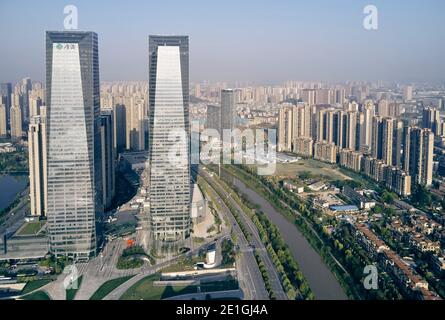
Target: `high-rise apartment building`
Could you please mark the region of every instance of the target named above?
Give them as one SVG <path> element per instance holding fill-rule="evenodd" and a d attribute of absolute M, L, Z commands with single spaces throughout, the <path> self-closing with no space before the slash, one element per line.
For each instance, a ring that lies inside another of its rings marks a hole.
<path fill-rule="evenodd" d="M 302 91 L 301 96 L 300 96 L 303 102 L 310 106 L 313 105 L 315 105 L 316 101 L 316 91 L 313 89 L 305 89 L 303 90 Z"/>
<path fill-rule="evenodd" d="M 382 159 L 383 151 L 383 146 L 381 142 L 382 141 L 383 129 L 383 124 L 382 126 L 383 121 L 382 117 L 378 116 L 375 116 L 372 121 L 372 131 L 371 150 L 371 154 L 373 158 L 378 159 Z"/>
<path fill-rule="evenodd" d="M 403 90 L 403 95 L 404 101 L 411 101 L 413 98 L 413 87 L 411 86 L 405 86 Z"/>
<path fill-rule="evenodd" d="M 331 109 L 327 111 L 326 115 L 325 126 L 326 124 L 325 133 L 325 141 L 329 143 L 334 143 L 334 139 L 336 132 L 337 126 L 336 128 L 335 115 L 335 111 Z"/>
<path fill-rule="evenodd" d="M 288 152 L 292 151 L 293 135 L 293 107 L 282 107 L 279 111 L 279 121 L 278 126 L 279 130 L 278 135 L 278 150 L 281 151 L 288 151 Z"/>
<path fill-rule="evenodd" d="M 356 148 L 357 127 L 357 112 L 353 111 L 351 111 L 347 113 L 346 134 L 346 148 L 351 150 L 355 150 Z"/>
<path fill-rule="evenodd" d="M 316 141 L 323 142 L 321 141 L 325 141 L 326 135 L 326 130 L 325 132 L 326 126 L 326 121 L 327 117 L 326 110 L 324 109 L 319 109 L 317 112 L 317 130 Z"/>
<path fill-rule="evenodd" d="M 32 89 L 32 83 L 30 78 L 23 78 L 20 85 L 20 91 L 21 101 L 23 120 L 28 121 L 29 120 L 30 112 L 29 94 Z"/>
<path fill-rule="evenodd" d="M 434 136 L 430 129 L 425 129 L 414 127 L 408 127 L 405 136 L 404 159 L 404 170 L 412 176 L 413 182 L 428 186 L 432 184 Z"/>
<path fill-rule="evenodd" d="M 0 86 L 0 97 L 2 97 L 3 103 L 6 107 L 6 120 L 8 128 L 9 128 L 10 118 L 10 109 L 12 105 L 12 84 L 10 83 L 1 83 Z"/>
<path fill-rule="evenodd" d="M 441 134 L 441 126 L 440 111 L 435 108 L 429 107 L 423 109 L 422 118 L 422 127 L 424 128 L 431 129 L 431 130 L 435 135 L 440 136 Z"/>
<path fill-rule="evenodd" d="M 368 102 L 364 105 L 363 109 L 364 119 L 364 129 L 362 133 L 361 132 L 360 146 L 360 150 L 363 152 L 369 152 L 371 149 L 372 133 L 373 123 L 372 125 L 373 118 L 375 115 L 375 107 L 373 103 L 372 102 Z"/>
<path fill-rule="evenodd" d="M 376 114 L 380 116 L 381 117 L 388 117 L 389 115 L 389 102 L 385 99 L 381 99 L 378 103 L 377 105 Z"/>
<path fill-rule="evenodd" d="M 57 256 L 64 255 L 84 260 L 95 254 L 101 235 L 101 221 L 103 213 L 102 196 L 102 179 L 100 133 L 100 93 L 98 47 L 97 34 L 92 32 L 62 31 L 62 32 L 46 32 L 46 65 L 47 139 L 47 214 L 50 251 Z"/>
<path fill-rule="evenodd" d="M 382 145 L 381 146 L 382 150 L 382 154 L 381 158 L 385 164 L 390 165 L 392 165 L 393 157 L 393 138 L 394 124 L 395 120 L 392 118 L 385 117 L 387 118 L 383 118 L 382 123 L 382 132 L 381 139 L 377 142 Z"/>
<path fill-rule="evenodd" d="M 29 118 L 40 115 L 40 109 L 43 104 L 42 99 L 39 97 L 29 97 Z"/>
<path fill-rule="evenodd" d="M 211 129 L 217 130 L 220 136 L 220 139 L 222 139 L 221 122 L 221 106 L 209 105 L 207 107 L 207 117 L 206 128 Z"/>
<path fill-rule="evenodd" d="M 345 148 L 347 148 L 347 128 L 348 116 L 347 112 L 343 111 L 344 110 L 341 110 L 337 111 L 334 117 L 334 127 L 336 127 L 336 134 L 334 134 L 334 142 L 340 149 Z"/>
<path fill-rule="evenodd" d="M 145 136 L 144 123 L 146 116 L 145 100 L 141 98 L 132 97 L 124 100 L 127 101 L 125 106 L 126 110 L 126 149 L 134 151 L 140 151 L 145 149 Z"/>
<path fill-rule="evenodd" d="M 37 116 L 32 116 L 30 120 L 28 134 L 29 160 L 29 170 L 30 192 L 30 207 L 32 216 L 46 216 L 47 198 L 47 147 L 46 143 L 47 139 L 46 124 L 46 120 L 44 116 Z"/>
<path fill-rule="evenodd" d="M 393 142 L 392 161 L 392 165 L 397 167 L 402 168 L 402 148 L 404 141 L 404 128 L 403 121 L 399 120 L 395 120 L 394 122 L 393 131 Z"/>
<path fill-rule="evenodd" d="M 7 114 L 6 110 L 7 108 L 5 104 L 0 104 L 0 137 L 6 137 L 8 132 L 7 129 Z"/>
<path fill-rule="evenodd" d="M 149 185 L 150 207 L 149 214 L 150 230 L 156 249 L 174 250 L 189 236 L 190 228 L 191 195 L 190 154 L 189 97 L 189 47 L 188 36 L 149 36 L 149 159 L 150 163 L 149 172 Z"/>
<path fill-rule="evenodd" d="M 21 140 L 23 135 L 22 128 L 22 122 L 23 118 L 22 117 L 22 113 L 21 109 L 19 105 L 13 105 L 10 109 L 10 125 L 11 131 L 10 129 L 11 138 L 14 140 Z"/>
<path fill-rule="evenodd" d="M 293 122 L 293 130 L 294 138 L 303 137 L 310 137 L 305 135 L 305 109 L 304 105 L 298 105 L 293 107 L 293 116 L 292 114 Z"/>

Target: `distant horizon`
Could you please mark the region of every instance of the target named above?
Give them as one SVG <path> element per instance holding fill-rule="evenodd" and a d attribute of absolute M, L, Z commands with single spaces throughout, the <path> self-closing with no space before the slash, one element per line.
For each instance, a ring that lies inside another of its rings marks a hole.
<path fill-rule="evenodd" d="M 430 85 L 435 86 L 439 86 L 445 89 L 445 80 L 433 81 L 426 81 L 408 82 L 393 80 L 368 80 L 364 79 L 358 80 L 333 81 L 313 80 L 290 79 L 272 83 L 260 83 L 254 80 L 233 80 L 231 81 L 222 79 L 218 80 L 210 81 L 206 79 L 200 80 L 191 80 L 189 84 L 200 84 L 207 83 L 205 84 L 215 85 L 219 83 L 225 83 L 230 85 L 229 88 L 234 88 L 250 86 L 260 87 L 261 86 L 279 86 L 284 84 L 287 82 L 297 82 L 306 84 L 310 83 L 313 84 L 318 83 L 329 86 L 338 85 L 345 85 L 349 83 L 372 84 L 376 84 L 380 82 L 386 85 L 413 86 L 415 90 L 417 86 L 426 86 Z M 148 79 L 130 79 L 126 80 L 118 79 L 112 80 L 104 79 L 100 79 L 100 84 L 107 83 L 140 83 L 144 82 L 148 83 Z M 46 85 L 45 80 L 35 79 L 29 76 L 21 76 L 23 77 L 18 77 L 14 80 L 0 79 L 0 83 L 11 83 L 13 86 L 18 83 L 23 79 L 30 78 L 33 83 L 39 83 Z M 231 85 L 237 82 L 247 84 L 249 85 L 237 86 Z"/>
<path fill-rule="evenodd" d="M 282 83 L 292 78 L 313 79 L 307 82 L 334 82 L 357 81 L 413 83 L 445 83 L 445 42 L 441 41 L 445 28 L 445 24 L 442 15 L 445 10 L 445 1 L 433 1 L 373 0 L 372 4 L 378 9 L 378 30 L 366 30 L 363 25 L 365 15 L 363 11 L 369 0 L 315 0 L 311 1 L 293 0 L 279 0 L 275 2 L 247 0 L 240 3 L 233 0 L 228 0 L 223 7 L 212 1 L 197 0 L 192 3 L 175 0 L 142 2 L 135 0 L 107 3 L 99 1 L 74 0 L 58 2 L 43 0 L 37 4 L 32 0 L 0 1 L 0 37 L 4 44 L 0 61 L 0 81 L 16 81 L 28 75 L 31 79 L 44 79 L 45 65 L 45 31 L 62 30 L 65 16 L 63 11 L 65 6 L 71 4 L 77 6 L 79 19 L 78 31 L 92 31 L 98 34 L 100 74 L 103 81 L 146 81 L 148 77 L 148 38 L 149 34 L 188 35 L 190 40 L 190 78 L 191 82 L 210 81 L 250 81 L 261 84 L 271 84 Z"/>

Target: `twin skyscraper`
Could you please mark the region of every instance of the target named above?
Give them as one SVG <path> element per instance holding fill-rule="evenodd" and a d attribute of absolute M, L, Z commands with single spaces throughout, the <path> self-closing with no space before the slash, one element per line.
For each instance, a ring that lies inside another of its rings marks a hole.
<path fill-rule="evenodd" d="M 98 244 L 102 241 L 103 196 L 104 188 L 102 176 L 101 139 L 99 60 L 97 34 L 92 32 L 64 31 L 46 33 L 47 143 L 47 165 L 46 210 L 51 253 L 85 260 L 96 254 Z M 152 244 L 159 248 L 179 244 L 189 237 L 191 192 L 190 183 L 189 74 L 188 36 L 149 36 L 149 43 L 149 174 L 150 198 L 149 225 Z"/>

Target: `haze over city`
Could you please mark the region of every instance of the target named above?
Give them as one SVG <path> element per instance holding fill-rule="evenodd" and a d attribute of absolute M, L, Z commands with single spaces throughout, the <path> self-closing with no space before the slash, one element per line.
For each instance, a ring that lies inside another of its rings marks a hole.
<path fill-rule="evenodd" d="M 0 81 L 16 81 L 25 76 L 42 81 L 44 77 L 44 31 L 49 30 L 59 30 L 63 29 L 63 7 L 72 3 L 79 9 L 79 30 L 98 32 L 99 42 L 101 80 L 147 80 L 148 34 L 187 34 L 190 38 L 190 54 L 191 81 L 209 80 L 214 81 L 251 81 L 258 84 L 274 84 L 289 80 L 311 80 L 334 81 L 357 80 L 384 80 L 405 82 L 443 82 L 445 72 L 445 61 L 442 57 L 445 47 L 445 43 L 438 38 L 437 34 L 444 31 L 443 16 L 445 1 L 387 1 L 377 0 L 372 2 L 379 10 L 379 30 L 365 30 L 362 24 L 364 16 L 363 9 L 370 1 L 356 0 L 274 1 L 274 5 L 269 1 L 227 1 L 223 3 L 208 1 L 142 1 L 132 0 L 120 2 L 96 1 L 39 1 L 38 5 L 29 0 L 0 1 L 0 19 L 4 27 L 0 28 L 0 37 L 6 45 L 2 47 L 2 57 L 0 61 Z"/>

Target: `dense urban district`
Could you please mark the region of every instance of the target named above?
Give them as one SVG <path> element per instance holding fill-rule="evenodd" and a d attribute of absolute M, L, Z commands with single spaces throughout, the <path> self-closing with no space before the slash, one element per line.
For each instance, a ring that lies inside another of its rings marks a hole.
<path fill-rule="evenodd" d="M 63 31 L 46 33 L 46 83 L 26 78 L 16 84 L 0 83 L 0 299 L 52 300 L 166 300 L 170 299 L 187 300 L 314 300 L 378 299 L 383 300 L 442 300 L 445 296 L 445 84 L 403 83 L 356 81 L 340 83 L 289 81 L 283 84 L 265 85 L 243 82 L 231 83 L 189 82 L 189 40 L 187 36 L 149 36 L 149 82 L 99 82 L 99 57 L 97 36 L 94 32 Z M 222 161 L 223 156 L 241 153 L 240 161 Z M 268 136 L 266 143 L 253 139 L 252 131 Z M 195 144 L 201 151 L 198 164 L 192 161 Z M 182 130 L 184 139 L 170 136 L 177 129 Z M 224 137 L 228 129 L 234 139 Z M 265 167 L 274 169 L 261 175 Z"/>

